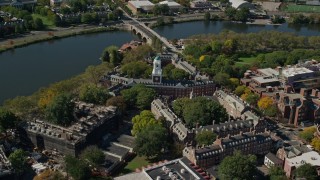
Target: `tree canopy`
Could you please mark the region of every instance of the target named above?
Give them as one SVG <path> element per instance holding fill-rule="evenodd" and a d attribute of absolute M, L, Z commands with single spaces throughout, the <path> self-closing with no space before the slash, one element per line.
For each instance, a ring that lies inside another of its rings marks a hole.
<path fill-rule="evenodd" d="M 302 165 L 297 168 L 294 172 L 295 177 L 298 178 L 303 178 L 309 180 L 317 180 L 318 178 L 318 176 L 317 171 L 315 166 L 311 166 L 313 165 L 307 163 L 307 164 Z"/>
<path fill-rule="evenodd" d="M 105 62 L 108 62 L 115 66 L 121 63 L 122 57 L 120 53 L 118 51 L 118 47 L 116 46 L 110 46 L 106 48 L 105 48 L 101 56 L 101 60 Z"/>
<path fill-rule="evenodd" d="M 74 114 L 73 116 L 75 103 L 72 101 L 72 96 L 69 94 L 64 93 L 55 97 L 52 101 L 46 108 L 46 116 L 48 119 L 49 120 L 56 124 L 66 126 L 70 125 L 73 120 L 74 122 Z"/>
<path fill-rule="evenodd" d="M 269 170 L 269 174 L 270 180 L 287 180 L 287 178 L 283 169 L 279 167 L 272 166 Z"/>
<path fill-rule="evenodd" d="M 121 93 L 121 94 L 129 107 L 137 107 L 141 110 L 148 109 L 156 94 L 156 92 L 152 89 L 145 86 L 141 84 L 137 85 L 135 85 L 135 86 L 129 89 L 122 90 Z"/>
<path fill-rule="evenodd" d="M 81 158 L 82 159 L 89 162 L 94 165 L 99 165 L 105 162 L 105 156 L 101 149 L 100 149 L 96 146 L 88 146 L 82 151 L 80 156 Z"/>
<path fill-rule="evenodd" d="M 66 171 L 73 179 L 78 180 L 84 180 L 89 179 L 91 175 L 91 171 L 87 164 L 82 160 L 76 158 L 70 155 L 66 155 L 64 159 L 65 165 L 65 169 Z"/>
<path fill-rule="evenodd" d="M 147 127 L 137 134 L 135 141 L 134 151 L 139 155 L 143 155 L 149 158 L 150 157 L 158 155 L 162 152 L 162 150 L 167 148 L 168 144 L 167 143 L 167 130 L 159 124 L 155 124 Z"/>
<path fill-rule="evenodd" d="M 182 115 L 183 119 L 187 125 L 187 126 L 191 127 L 195 127 L 197 124 L 200 125 L 206 125 L 211 124 L 214 119 L 216 123 L 223 122 L 227 120 L 228 116 L 225 109 L 217 102 L 206 98 L 204 97 L 196 97 L 195 99 L 189 100 L 185 98 L 178 99 L 173 102 L 173 108 L 177 115 Z"/>
<path fill-rule="evenodd" d="M 211 131 L 202 131 L 197 134 L 196 135 L 195 139 L 198 145 L 209 145 L 213 144 L 213 143 L 216 139 L 216 134 L 215 134 Z"/>
<path fill-rule="evenodd" d="M 26 152 L 21 149 L 18 149 L 11 153 L 8 158 L 10 162 L 16 173 L 20 175 L 27 170 L 27 156 Z"/>
<path fill-rule="evenodd" d="M 152 71 L 152 67 L 145 62 L 141 61 L 134 61 L 123 65 L 121 68 L 121 72 L 128 76 L 128 77 L 133 78 L 149 78 L 151 75 Z"/>
<path fill-rule="evenodd" d="M 252 155 L 244 155 L 239 152 L 235 152 L 235 154 L 234 155 L 225 157 L 220 164 L 218 170 L 219 177 L 222 179 L 230 179 L 245 180 L 249 180 L 254 179 L 254 175 L 256 171 L 256 160 L 257 162 L 256 156 Z"/>
<path fill-rule="evenodd" d="M 115 106 L 122 112 L 124 112 L 125 111 L 127 106 L 124 98 L 122 97 L 124 96 L 114 96 L 110 98 L 107 101 L 106 105 L 109 106 Z"/>
<path fill-rule="evenodd" d="M 18 118 L 11 112 L 3 108 L 0 108 L 0 128 L 1 132 L 3 132 L 7 133 L 7 130 L 10 129 L 15 128 L 16 124 L 18 120 Z"/>
<path fill-rule="evenodd" d="M 88 103 L 99 104 L 101 105 L 106 103 L 107 100 L 110 96 L 107 89 L 103 87 L 99 87 L 94 84 L 84 84 L 80 90 L 79 94 L 79 98 L 80 100 Z"/>
<path fill-rule="evenodd" d="M 305 128 L 303 131 L 299 132 L 298 136 L 304 140 L 308 142 L 311 142 L 312 138 L 313 139 L 315 131 L 316 131 L 316 128 L 314 127 L 307 127 L 309 128 Z"/>
<path fill-rule="evenodd" d="M 263 110 L 265 110 L 273 105 L 273 100 L 272 98 L 267 96 L 268 97 L 262 97 L 258 102 L 258 107 Z"/>
<path fill-rule="evenodd" d="M 145 110 L 140 113 L 140 114 L 133 117 L 132 120 L 133 123 L 132 134 L 135 136 L 144 129 L 149 126 L 156 124 L 161 124 L 161 122 L 155 119 L 155 118 L 151 111 L 147 110 Z"/>

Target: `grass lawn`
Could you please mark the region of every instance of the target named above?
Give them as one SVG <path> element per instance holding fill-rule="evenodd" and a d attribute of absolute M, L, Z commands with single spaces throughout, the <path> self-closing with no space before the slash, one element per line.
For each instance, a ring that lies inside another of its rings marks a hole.
<path fill-rule="evenodd" d="M 129 174 L 127 173 L 136 172 L 134 171 L 138 168 L 141 168 L 142 166 L 146 166 L 145 167 L 150 164 L 152 163 L 150 162 L 145 158 L 147 157 L 143 157 L 137 156 L 129 162 L 128 163 L 120 173 L 121 174 Z"/>
<path fill-rule="evenodd" d="M 39 15 L 40 14 L 32 14 L 32 16 L 35 20 L 35 18 L 39 18 L 42 19 L 43 23 L 47 28 L 51 28 L 55 27 L 54 22 L 48 19 L 47 17 Z"/>
<path fill-rule="evenodd" d="M 320 13 L 320 6 L 316 6 L 302 5 L 297 5 L 291 4 L 293 5 L 288 5 L 285 10 L 287 12 L 294 12 L 292 13 L 299 12 L 314 13 Z"/>
<path fill-rule="evenodd" d="M 248 64 L 249 65 L 253 63 L 256 59 L 256 57 L 240 57 L 238 63 L 237 61 L 235 65 L 238 66 L 240 66 Z"/>

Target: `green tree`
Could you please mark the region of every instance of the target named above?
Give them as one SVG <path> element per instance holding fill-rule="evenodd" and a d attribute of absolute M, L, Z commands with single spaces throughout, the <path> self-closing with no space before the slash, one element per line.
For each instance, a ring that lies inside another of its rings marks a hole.
<path fill-rule="evenodd" d="M 311 142 L 314 136 L 314 134 L 316 130 L 316 128 L 314 127 L 307 127 L 309 128 L 305 128 L 303 131 L 299 132 L 299 135 L 298 136 L 304 140 L 308 142 Z"/>
<path fill-rule="evenodd" d="M 218 170 L 219 177 L 222 179 L 230 179 L 245 180 L 249 180 L 254 179 L 254 175 L 256 171 L 256 156 L 252 155 L 244 155 L 239 152 L 235 152 L 235 154 L 234 155 L 225 157 L 220 164 Z"/>
<path fill-rule="evenodd" d="M 250 12 L 248 8 L 242 8 L 236 12 L 235 17 L 235 18 L 237 21 L 246 22 L 250 14 Z"/>
<path fill-rule="evenodd" d="M 257 103 L 259 99 L 259 95 L 252 93 L 251 93 L 247 96 L 246 100 L 250 105 L 254 105 L 254 107 Z"/>
<path fill-rule="evenodd" d="M 16 173 L 19 175 L 23 174 L 27 169 L 27 156 L 26 152 L 21 149 L 18 149 L 9 155 L 9 160 Z"/>
<path fill-rule="evenodd" d="M 95 165 L 99 165 L 105 162 L 105 156 L 102 150 L 100 149 L 96 146 L 88 146 L 82 151 L 80 156 L 82 160 L 88 161 L 93 164 Z"/>
<path fill-rule="evenodd" d="M 11 112 L 3 108 L 0 108 L 0 128 L 1 132 L 4 132 L 7 136 L 7 131 L 8 129 L 12 129 L 15 128 L 16 124 L 18 120 L 18 118 Z"/>
<path fill-rule="evenodd" d="M 40 30 L 44 29 L 45 26 L 44 25 L 42 19 L 38 18 L 36 18 L 33 23 L 33 28 L 36 30 Z"/>
<path fill-rule="evenodd" d="M 118 51 L 119 48 L 116 46 L 108 46 L 110 47 L 105 48 L 101 56 L 101 60 L 105 62 L 110 62 L 112 65 L 116 66 L 116 65 L 120 64 L 121 60 L 122 60 L 122 56 L 121 55 Z"/>
<path fill-rule="evenodd" d="M 271 117 L 275 117 L 277 115 L 278 111 L 277 105 L 273 105 L 271 106 L 266 109 L 265 108 L 264 114 L 267 116 Z"/>
<path fill-rule="evenodd" d="M 75 105 L 73 101 L 72 100 L 72 96 L 69 94 L 61 93 L 63 94 L 58 95 L 52 100 L 50 104 L 47 105 L 46 110 L 46 117 L 51 121 L 54 123 L 65 126 L 69 126 L 74 119 L 73 112 L 74 114 L 74 107 Z"/>
<path fill-rule="evenodd" d="M 66 171 L 73 179 L 78 180 L 84 180 L 89 179 L 91 175 L 91 171 L 87 164 L 83 161 L 76 158 L 70 155 L 66 155 L 64 159 L 65 165 L 65 169 Z"/>
<path fill-rule="evenodd" d="M 243 85 L 236 87 L 236 90 L 235 88 L 234 93 L 238 96 L 240 96 L 245 93 L 245 90 L 247 87 Z"/>
<path fill-rule="evenodd" d="M 83 86 L 82 87 L 79 93 L 79 98 L 80 100 L 88 103 L 99 104 L 101 105 L 106 103 L 107 100 L 110 96 L 107 89 L 103 87 L 99 87 L 93 84 L 87 84 Z"/>
<path fill-rule="evenodd" d="M 226 111 L 220 104 L 215 101 L 208 99 L 204 97 L 197 97 L 193 99 L 192 100 L 192 101 L 184 106 L 183 113 L 183 118 L 188 127 L 194 127 L 197 125 L 202 125 L 202 126 L 210 124 L 214 119 L 216 123 L 223 122 L 228 118 Z"/>
<path fill-rule="evenodd" d="M 138 46 L 136 49 L 133 49 L 130 51 L 125 52 L 122 63 L 125 64 L 126 64 L 133 61 L 141 61 L 148 57 L 152 54 L 153 54 L 153 50 L 151 46 L 145 44 L 145 45 Z"/>
<path fill-rule="evenodd" d="M 175 115 L 176 113 L 178 117 L 182 117 L 183 115 L 184 110 L 186 106 L 192 102 L 193 101 L 188 98 L 179 98 L 175 100 L 174 99 L 173 105 L 173 109 L 175 113 Z"/>
<path fill-rule="evenodd" d="M 137 154 L 141 156 L 143 155 L 149 158 L 150 157 L 158 155 L 162 152 L 162 150 L 167 148 L 168 145 L 167 140 L 167 131 L 165 128 L 158 124 L 159 125 L 151 125 L 145 128 L 139 133 L 138 133 L 136 138 L 135 141 L 134 150 Z"/>
<path fill-rule="evenodd" d="M 154 98 L 156 95 L 156 94 L 155 90 L 148 88 L 145 88 L 138 90 L 137 100 L 136 102 L 136 106 L 141 110 L 149 108 L 151 103 L 154 99 Z"/>
<path fill-rule="evenodd" d="M 211 131 L 202 131 L 197 134 L 196 135 L 195 139 L 198 145 L 210 145 L 214 143 L 212 142 L 214 142 L 216 138 L 216 134 L 215 134 Z"/>
<path fill-rule="evenodd" d="M 211 17 L 211 16 L 210 12 L 206 12 L 204 16 L 204 20 L 206 21 L 210 21 Z"/>
<path fill-rule="evenodd" d="M 220 72 L 213 77 L 215 78 L 213 78 L 215 82 L 223 86 L 225 86 L 229 87 L 231 83 L 229 79 L 230 79 L 230 76 L 226 73 Z"/>
<path fill-rule="evenodd" d="M 235 17 L 236 12 L 237 14 L 237 10 L 234 8 L 230 6 L 226 8 L 224 12 L 227 17 L 231 20 L 233 20 Z"/>
<path fill-rule="evenodd" d="M 151 73 L 150 74 L 148 73 L 152 71 L 152 67 L 147 64 L 146 62 L 140 61 L 136 61 L 125 64 L 121 68 L 121 72 L 127 75 L 131 78 L 147 78 L 149 77 Z"/>
<path fill-rule="evenodd" d="M 311 166 L 313 165 L 307 163 L 307 164 L 302 165 L 297 168 L 294 172 L 295 178 L 298 178 L 310 180 L 317 180 L 318 178 L 318 176 L 317 171 L 315 166 Z"/>
<path fill-rule="evenodd" d="M 139 133 L 144 129 L 148 127 L 149 126 L 156 124 L 160 124 L 161 122 L 155 119 L 155 118 L 151 111 L 147 110 L 145 110 L 140 113 L 140 114 L 135 116 L 132 118 L 133 126 L 132 131 L 131 131 L 133 136 L 135 136 Z"/>
<path fill-rule="evenodd" d="M 283 169 L 279 167 L 272 166 L 269 170 L 269 174 L 270 180 L 287 180 L 287 178 Z"/>

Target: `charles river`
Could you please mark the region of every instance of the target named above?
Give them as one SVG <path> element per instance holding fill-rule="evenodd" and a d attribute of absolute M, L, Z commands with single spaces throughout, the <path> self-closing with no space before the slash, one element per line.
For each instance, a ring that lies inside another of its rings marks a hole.
<path fill-rule="evenodd" d="M 99 57 L 104 48 L 110 45 L 120 46 L 125 43 L 138 38 L 132 34 L 127 32 L 118 31 L 116 32 L 107 32 L 96 34 L 76 36 L 63 39 L 39 43 L 20 48 L 0 54 L 0 106 L 5 99 L 31 94 L 40 88 L 61 80 L 66 79 L 81 73 L 90 65 L 96 65 L 100 63 Z M 189 22 L 171 25 L 155 28 L 155 31 L 168 39 L 174 39 L 185 38 L 197 34 L 218 33 L 225 29 L 241 33 L 246 33 L 257 32 L 265 30 L 271 30 L 294 33 L 298 35 L 311 36 L 316 36 L 320 35 L 320 26 L 292 26 L 285 24 L 280 26 L 266 25 L 250 25 L 227 22 L 208 22 L 198 21 L 196 22 Z"/>

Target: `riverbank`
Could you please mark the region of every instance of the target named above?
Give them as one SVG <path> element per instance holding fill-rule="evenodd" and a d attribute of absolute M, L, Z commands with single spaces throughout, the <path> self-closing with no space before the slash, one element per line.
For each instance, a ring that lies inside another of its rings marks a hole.
<path fill-rule="evenodd" d="M 31 33 L 17 37 L 9 39 L 0 40 L 0 53 L 5 51 L 15 49 L 13 48 L 23 47 L 32 44 L 40 42 L 63 38 L 73 36 L 86 34 L 90 34 L 103 32 L 120 30 L 124 30 L 122 26 L 111 26 L 107 27 L 99 26 L 78 26 L 76 27 L 65 28 L 61 28 L 51 31 L 32 31 Z"/>

